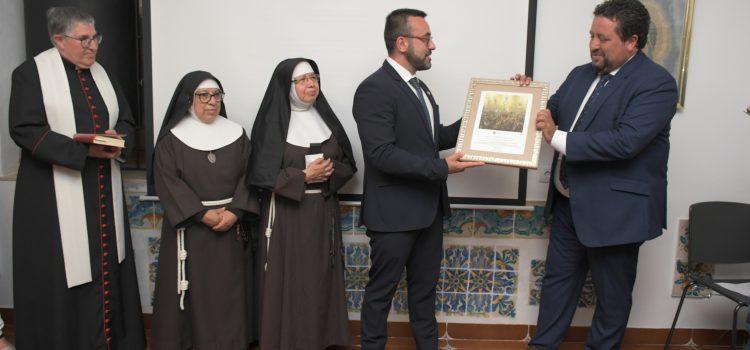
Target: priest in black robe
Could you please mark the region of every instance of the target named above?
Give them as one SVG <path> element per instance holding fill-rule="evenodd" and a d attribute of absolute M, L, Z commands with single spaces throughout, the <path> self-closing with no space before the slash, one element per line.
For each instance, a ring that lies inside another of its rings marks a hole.
<path fill-rule="evenodd" d="M 47 11 L 48 32 L 54 47 L 23 63 L 13 71 L 9 116 L 10 136 L 22 150 L 16 186 L 13 219 L 13 266 L 16 345 L 20 349 L 106 349 L 145 349 L 145 342 L 141 306 L 138 290 L 132 245 L 123 198 L 119 164 L 133 144 L 134 122 L 127 103 L 115 81 L 95 60 L 102 37 L 95 29 L 93 17 L 75 8 L 58 6 Z M 79 143 L 71 138 L 76 133 L 109 133 L 126 134 L 126 147 L 122 149 Z"/>

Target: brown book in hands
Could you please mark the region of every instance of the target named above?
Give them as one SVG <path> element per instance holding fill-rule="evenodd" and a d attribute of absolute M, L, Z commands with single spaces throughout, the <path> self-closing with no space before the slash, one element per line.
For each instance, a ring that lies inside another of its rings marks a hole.
<path fill-rule="evenodd" d="M 83 143 L 93 144 L 112 147 L 123 148 L 125 147 L 125 141 L 121 138 L 127 136 L 123 134 L 75 134 L 73 138 L 75 141 Z"/>

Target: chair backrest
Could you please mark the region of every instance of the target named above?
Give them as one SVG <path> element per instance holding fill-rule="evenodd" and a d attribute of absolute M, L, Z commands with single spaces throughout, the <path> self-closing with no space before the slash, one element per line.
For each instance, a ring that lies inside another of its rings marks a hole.
<path fill-rule="evenodd" d="M 724 264 L 746 263 L 750 261 L 750 204 L 730 202 L 703 202 L 690 205 L 688 229 L 688 249 L 689 261 L 691 266 L 697 263 Z"/>

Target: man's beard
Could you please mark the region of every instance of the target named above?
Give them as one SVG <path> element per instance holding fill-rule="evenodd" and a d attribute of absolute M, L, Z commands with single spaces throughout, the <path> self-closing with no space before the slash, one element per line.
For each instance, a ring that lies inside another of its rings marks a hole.
<path fill-rule="evenodd" d="M 431 68 L 431 61 L 426 59 L 428 58 L 431 52 L 425 55 L 423 59 L 421 59 L 414 54 L 413 50 L 414 49 L 410 47 L 407 51 L 406 58 L 410 65 L 416 69 L 414 70 L 420 71 L 427 70 Z"/>
<path fill-rule="evenodd" d="M 602 55 L 598 56 L 601 57 L 600 63 L 596 63 L 592 57 L 592 59 L 591 63 L 593 68 L 598 72 L 596 73 L 603 74 L 608 73 L 612 70 L 610 61 L 608 60 L 606 56 Z"/>

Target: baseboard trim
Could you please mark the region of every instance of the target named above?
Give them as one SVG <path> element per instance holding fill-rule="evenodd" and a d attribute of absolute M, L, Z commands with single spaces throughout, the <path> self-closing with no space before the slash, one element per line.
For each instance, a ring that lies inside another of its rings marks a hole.
<path fill-rule="evenodd" d="M 537 327 L 533 325 L 483 324 L 439 323 L 439 334 L 442 339 L 461 340 L 477 340 L 518 342 L 528 340 L 534 333 Z M 672 345 L 726 346 L 731 345 L 731 331 L 724 329 L 720 330 L 710 329 L 689 329 L 679 328 L 674 333 Z M 623 345 L 648 345 L 663 344 L 670 329 L 632 328 L 627 328 Z M 412 332 L 408 322 L 388 322 L 388 338 L 412 338 Z M 590 327 L 571 327 L 566 334 L 565 341 L 573 343 L 584 342 Z M 0 308 L 0 312 L 7 327 L 13 330 L 15 318 L 14 310 L 9 308 Z M 360 321 L 350 321 L 350 327 L 351 333 L 354 338 L 358 337 L 360 332 Z M 144 314 L 144 327 L 148 333 L 151 328 L 152 314 Z M 748 336 L 746 330 L 739 330 L 739 345 L 747 341 Z"/>

